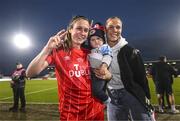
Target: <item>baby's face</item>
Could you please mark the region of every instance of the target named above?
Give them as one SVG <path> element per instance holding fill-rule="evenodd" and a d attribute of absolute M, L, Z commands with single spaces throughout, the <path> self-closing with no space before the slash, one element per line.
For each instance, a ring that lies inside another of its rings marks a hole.
<path fill-rule="evenodd" d="M 90 40 L 91 47 L 93 48 L 97 48 L 103 45 L 103 39 L 97 36 L 92 36 Z"/>

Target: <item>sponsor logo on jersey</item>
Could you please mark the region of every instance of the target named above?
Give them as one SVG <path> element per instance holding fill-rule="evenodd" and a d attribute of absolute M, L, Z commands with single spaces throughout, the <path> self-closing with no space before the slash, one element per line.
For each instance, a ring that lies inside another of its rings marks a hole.
<path fill-rule="evenodd" d="M 73 70 L 69 70 L 69 76 L 72 77 L 76 77 L 89 76 L 90 75 L 90 71 L 89 68 L 83 68 L 83 66 L 81 66 L 78 64 L 74 64 L 74 69 Z"/>

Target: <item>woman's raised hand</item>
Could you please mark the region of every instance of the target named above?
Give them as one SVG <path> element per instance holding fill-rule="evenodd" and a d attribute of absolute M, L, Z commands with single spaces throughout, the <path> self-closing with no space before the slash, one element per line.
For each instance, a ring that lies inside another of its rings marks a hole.
<path fill-rule="evenodd" d="M 59 48 L 63 43 L 65 39 L 65 37 L 67 33 L 67 31 L 65 31 L 64 29 L 60 31 L 55 35 L 51 37 L 50 38 L 46 46 L 47 46 L 47 48 L 51 50 L 55 48 Z"/>

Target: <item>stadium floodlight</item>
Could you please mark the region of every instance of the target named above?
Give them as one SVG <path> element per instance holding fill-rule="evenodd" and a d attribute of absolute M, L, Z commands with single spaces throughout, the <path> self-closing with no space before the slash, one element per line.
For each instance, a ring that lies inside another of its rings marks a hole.
<path fill-rule="evenodd" d="M 15 34 L 14 41 L 15 46 L 19 48 L 20 49 L 25 49 L 29 47 L 30 45 L 30 40 L 26 35 L 22 34 L 17 34 L 16 36 Z"/>

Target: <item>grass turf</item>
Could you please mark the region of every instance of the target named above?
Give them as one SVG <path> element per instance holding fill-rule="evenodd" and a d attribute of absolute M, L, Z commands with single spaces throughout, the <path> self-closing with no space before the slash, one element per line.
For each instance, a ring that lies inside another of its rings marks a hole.
<path fill-rule="evenodd" d="M 55 80 L 27 80 L 25 89 L 26 99 L 27 103 L 58 103 L 57 88 L 57 81 Z M 9 82 L 5 81 L 1 81 L 0 84 L 0 101 L 3 102 L 12 102 L 12 88 L 11 90 Z"/>
<path fill-rule="evenodd" d="M 57 88 L 57 81 L 55 80 L 27 80 L 26 83 L 25 94 L 26 92 L 26 99 L 27 103 L 58 103 Z M 9 82 L 5 81 L 0 81 L 0 102 L 12 102 L 12 90 L 10 87 L 10 86 Z M 174 81 L 173 87 L 175 98 L 176 104 L 180 105 L 180 78 L 175 78 Z M 152 104 L 157 104 L 157 99 L 156 97 L 154 84 L 151 78 L 149 78 L 149 83 L 151 94 L 151 100 Z"/>
<path fill-rule="evenodd" d="M 37 103 L 58 103 L 57 88 L 57 81 L 55 80 L 28 80 L 26 83 L 26 92 L 25 90 L 26 95 L 27 103 L 36 103 L 34 104 L 28 104 L 26 107 L 27 111 L 26 113 L 16 112 L 18 113 L 9 112 L 8 110 L 12 105 L 12 92 L 9 83 L 10 82 L 0 81 L 0 121 L 9 120 L 29 120 L 33 121 L 42 120 L 49 120 L 58 121 L 59 119 L 58 104 L 48 105 L 50 104 L 45 104 L 41 105 Z M 162 114 L 156 113 L 157 121 L 167 121 L 172 120 L 174 121 L 180 119 L 180 115 L 179 114 L 173 115 L 168 113 Z M 180 83 L 180 78 L 176 78 L 174 81 L 173 87 L 176 100 L 176 104 L 180 104 L 180 87 L 179 89 Z M 152 98 L 152 102 L 153 104 L 157 104 L 157 100 L 156 98 L 154 85 L 152 80 L 149 77 L 149 82 L 151 93 Z M 11 102 L 11 103 L 5 103 L 7 102 Z M 106 110 L 105 112 L 105 117 L 106 115 Z M 105 120 L 106 121 L 106 117 Z"/>

